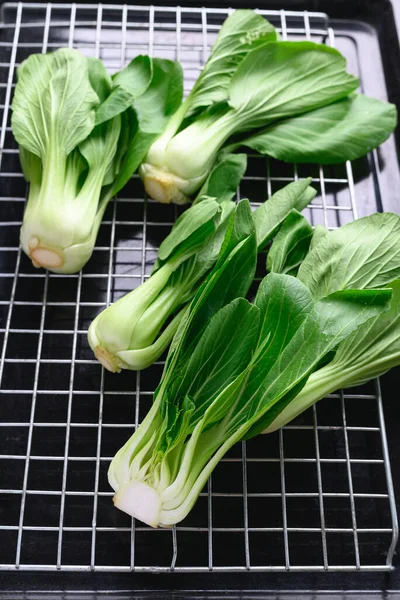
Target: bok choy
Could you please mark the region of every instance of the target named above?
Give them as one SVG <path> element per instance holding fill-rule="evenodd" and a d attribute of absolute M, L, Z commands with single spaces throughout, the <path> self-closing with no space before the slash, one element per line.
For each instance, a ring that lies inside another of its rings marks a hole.
<path fill-rule="evenodd" d="M 384 286 L 398 272 L 400 265 L 396 258 L 390 263 L 376 263 L 374 277 L 359 277 L 355 268 L 337 279 L 332 278 L 330 285 L 321 284 L 320 293 L 316 294 L 314 282 L 308 289 L 307 282 L 290 275 L 270 273 L 262 281 L 253 304 L 243 298 L 251 282 L 255 269 L 257 245 L 255 228 L 248 201 L 241 201 L 230 218 L 221 251 L 215 266 L 197 292 L 180 322 L 169 352 L 161 381 L 155 393 L 153 406 L 136 431 L 112 460 L 108 475 L 110 484 L 115 490 L 114 503 L 120 509 L 154 527 L 169 527 L 183 519 L 191 509 L 215 466 L 233 444 L 258 434 L 275 419 L 302 389 L 311 375 L 334 349 L 360 327 L 383 314 L 388 309 L 392 294 L 392 289 L 354 289 L 358 285 Z M 315 275 L 323 278 L 323 266 L 316 262 Z"/>
<path fill-rule="evenodd" d="M 346 72 L 346 59 L 335 49 L 317 43 L 278 41 L 274 28 L 261 16 L 250 10 L 238 10 L 226 19 L 219 33 L 209 58 L 187 98 L 172 116 L 162 134 L 151 146 L 140 168 L 140 173 L 149 196 L 161 202 L 185 203 L 200 187 L 207 177 L 220 150 L 231 152 L 241 146 L 248 146 L 262 153 L 290 162 L 336 163 L 362 156 L 385 140 L 396 126 L 396 109 L 394 105 L 356 94 L 359 80 Z"/>
<path fill-rule="evenodd" d="M 171 232 L 160 246 L 157 261 L 149 279 L 99 314 L 91 324 L 88 333 L 89 343 L 98 360 L 110 371 L 115 372 L 125 369 L 142 370 L 157 360 L 168 346 L 185 312 L 185 306 L 192 298 L 217 259 L 222 245 L 229 218 L 235 207 L 232 197 L 235 193 L 246 168 L 246 156 L 237 154 L 225 156 L 214 168 L 192 206 L 179 217 Z M 313 199 L 315 192 L 310 186 L 311 178 L 290 184 L 276 193 L 253 213 L 258 250 L 263 250 L 289 212 L 294 208 L 300 211 Z"/>
<path fill-rule="evenodd" d="M 21 163 L 25 178 L 29 183 L 29 194 L 20 235 L 22 248 L 36 267 L 44 267 L 58 273 L 72 273 L 80 270 L 91 256 L 103 215 L 109 201 L 125 184 L 140 163 L 152 142 L 162 130 L 169 116 L 180 104 L 182 95 L 180 66 L 170 61 L 139 56 L 124 69 L 111 78 L 100 60 L 85 57 L 76 50 L 65 48 L 52 53 L 31 55 L 18 69 L 18 80 L 12 106 L 12 131 L 19 145 Z M 152 128 L 146 123 L 151 106 L 154 117 Z M 148 112 L 139 110 L 143 102 Z"/>
<path fill-rule="evenodd" d="M 393 290 L 393 296 L 389 310 L 364 324 L 339 345 L 331 360 L 313 373 L 304 387 L 296 397 L 276 418 L 266 430 L 266 434 L 285 425 L 316 402 L 338 389 L 361 385 L 400 364 L 400 217 L 390 213 L 384 213 L 361 219 L 321 236 L 317 233 L 317 240 L 313 241 L 310 251 L 305 257 L 298 272 L 298 278 L 310 288 L 315 298 L 327 293 L 333 285 L 365 287 L 371 288 L 387 286 Z M 278 254 L 277 246 L 282 246 L 277 236 L 271 248 L 271 253 Z M 320 265 L 319 269 L 314 265 Z"/>

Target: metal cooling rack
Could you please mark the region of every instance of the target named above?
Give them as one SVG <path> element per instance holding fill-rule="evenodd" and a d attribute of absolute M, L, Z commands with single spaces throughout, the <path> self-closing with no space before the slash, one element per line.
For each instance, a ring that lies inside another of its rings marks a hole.
<path fill-rule="evenodd" d="M 32 52 L 46 52 L 68 44 L 91 56 L 100 56 L 112 72 L 142 52 L 180 60 L 185 68 L 186 86 L 190 89 L 229 10 L 108 5 L 7 3 L 3 6 L 0 30 L 0 102 L 3 116 L 0 140 L 1 179 L 0 216 L 0 338 L 3 342 L 0 366 L 0 561 L 2 570 L 191 571 L 318 571 L 391 570 L 398 530 L 379 382 L 365 388 L 332 395 L 275 435 L 263 436 L 234 447 L 217 468 L 189 517 L 172 530 L 152 530 L 113 508 L 106 473 L 109 461 L 148 409 L 162 369 L 162 361 L 143 373 L 106 374 L 92 357 L 86 339 L 87 326 L 96 313 L 148 276 L 158 247 L 176 217 L 176 208 L 158 205 L 144 198 L 140 181 L 135 177 L 107 211 L 93 256 L 81 274 L 63 276 L 34 270 L 17 245 L 26 192 L 10 127 L 10 108 L 17 65 Z M 287 182 L 311 173 L 319 193 L 308 210 L 309 219 L 333 228 L 356 217 L 365 204 L 356 202 L 358 180 L 349 163 L 336 169 L 288 166 L 253 155 L 239 194 L 260 201 Z M 326 14 L 283 11 L 261 11 L 278 27 L 283 38 L 324 41 L 345 51 L 354 72 L 360 71 L 356 47 L 346 45 L 346 39 L 330 28 Z M 364 177 L 377 178 L 373 156 L 366 161 Z M 370 180 L 369 197 L 375 193 Z"/>

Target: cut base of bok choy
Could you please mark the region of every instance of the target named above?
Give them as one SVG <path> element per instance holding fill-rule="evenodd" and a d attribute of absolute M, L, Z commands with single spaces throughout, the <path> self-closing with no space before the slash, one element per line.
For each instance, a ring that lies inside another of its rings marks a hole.
<path fill-rule="evenodd" d="M 39 241 L 36 237 L 32 237 L 28 242 L 28 254 L 32 261 L 34 267 L 38 268 L 43 267 L 49 269 L 59 268 L 63 266 L 65 260 L 62 250 L 51 249 L 45 246 L 40 245 Z"/>
<path fill-rule="evenodd" d="M 144 482 L 132 480 L 120 488 L 113 498 L 115 507 L 138 519 L 144 523 L 154 528 L 158 527 L 160 522 L 161 500 L 156 490 Z"/>
<path fill-rule="evenodd" d="M 190 190 L 196 191 L 204 181 L 204 177 L 193 180 L 190 188 L 187 187 L 187 182 L 183 179 L 165 170 L 160 169 L 150 164 L 143 163 L 140 168 L 140 174 L 147 194 L 153 199 L 161 203 L 168 204 L 172 202 L 179 205 L 187 204 L 190 200 Z M 185 189 L 187 195 L 180 190 Z"/>

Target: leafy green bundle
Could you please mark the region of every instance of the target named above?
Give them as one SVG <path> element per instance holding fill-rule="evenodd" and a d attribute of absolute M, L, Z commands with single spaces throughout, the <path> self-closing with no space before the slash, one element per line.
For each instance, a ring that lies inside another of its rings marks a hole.
<path fill-rule="evenodd" d="M 192 206 L 182 214 L 167 237 L 160 246 L 157 260 L 151 276 L 148 280 L 99 314 L 91 324 L 88 333 L 89 343 L 98 360 L 113 373 L 124 369 L 142 370 L 157 360 L 168 346 L 186 310 L 185 305 L 191 300 L 207 274 L 216 262 L 223 242 L 229 219 L 236 205 L 231 197 L 235 194 L 246 167 L 246 155 L 227 155 L 215 166 Z M 290 211 L 295 208 L 300 212 L 313 198 L 316 191 L 310 187 L 311 178 L 290 184 L 276 193 L 253 213 L 259 252 L 265 247 Z"/>
<path fill-rule="evenodd" d="M 169 352 L 161 381 L 155 393 L 153 406 L 140 426 L 112 460 L 109 471 L 109 482 L 116 492 L 114 502 L 118 508 L 154 527 L 168 527 L 180 521 L 188 514 L 216 464 L 234 443 L 258 434 L 271 424 L 302 390 L 311 374 L 330 358 L 333 351 L 357 332 L 383 316 L 388 309 L 392 295 L 390 283 L 400 276 L 400 218 L 393 215 L 376 215 L 359 221 L 359 228 L 342 232 L 343 239 L 347 236 L 346 251 L 334 253 L 335 244 L 319 246 L 329 237 L 318 231 L 318 240 L 299 269 L 298 277 L 272 272 L 262 280 L 253 305 L 244 299 L 255 270 L 257 247 L 256 232 L 248 201 L 241 201 L 230 218 L 221 251 L 215 266 L 197 292 L 180 323 Z M 296 244 L 291 244 L 290 261 L 294 266 L 298 260 Z M 359 234 L 364 225 L 375 241 Z"/>
<path fill-rule="evenodd" d="M 326 293 L 340 280 L 342 286 L 361 287 L 390 287 L 393 295 L 389 310 L 368 321 L 341 343 L 331 359 L 312 374 L 304 387 L 295 398 L 266 429 L 265 433 L 274 431 L 285 425 L 316 402 L 338 389 L 361 385 L 400 364 L 400 286 L 399 271 L 392 268 L 400 258 L 400 229 L 399 216 L 387 213 L 358 220 L 329 233 L 321 227 L 315 230 L 310 249 L 306 249 L 305 237 L 298 234 L 301 228 L 297 226 L 297 231 L 289 225 L 289 216 L 272 245 L 267 262 L 268 270 L 283 273 L 293 262 L 294 251 L 297 247 L 297 259 L 303 254 L 297 265 L 298 277 L 311 291 L 315 299 Z M 292 233 L 290 238 L 286 235 L 286 243 L 283 245 L 284 230 L 289 228 Z M 297 216 L 297 222 L 304 218 Z M 384 273 L 387 267 L 388 276 Z M 301 245 L 304 250 L 299 252 Z"/>
<path fill-rule="evenodd" d="M 111 78 L 100 60 L 86 57 L 72 49 L 60 49 L 53 53 L 32 55 L 18 67 L 18 80 L 13 101 L 12 130 L 19 145 L 21 163 L 25 178 L 30 184 L 29 195 L 20 235 L 22 247 L 36 267 L 44 267 L 59 273 L 72 273 L 80 270 L 91 256 L 102 218 L 109 201 L 127 182 L 142 160 L 152 142 L 163 129 L 169 116 L 180 105 L 182 97 L 182 81 L 180 65 L 170 61 L 139 56 L 124 69 Z"/>
<path fill-rule="evenodd" d="M 226 19 L 219 33 L 208 60 L 189 95 L 171 118 L 161 136 L 152 144 L 139 171 L 149 196 L 161 202 L 186 203 L 205 181 L 220 150 L 231 152 L 241 146 L 246 146 L 273 157 L 290 162 L 317 162 L 321 164 L 337 163 L 362 156 L 385 140 L 395 128 L 397 115 L 394 105 L 354 93 L 360 81 L 346 72 L 346 61 L 338 51 L 330 47 L 309 42 L 293 42 L 279 41 L 274 27 L 260 15 L 250 10 L 238 10 Z"/>

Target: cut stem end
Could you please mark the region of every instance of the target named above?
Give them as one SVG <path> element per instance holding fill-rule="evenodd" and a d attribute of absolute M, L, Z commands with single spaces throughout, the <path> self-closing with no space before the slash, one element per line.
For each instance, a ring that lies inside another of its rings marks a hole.
<path fill-rule="evenodd" d="M 150 197 L 158 202 L 162 203 L 167 204 L 171 203 L 171 199 L 168 195 L 167 190 L 162 184 L 162 183 L 158 181 L 154 178 L 146 177 L 144 181 L 144 184 L 146 192 Z"/>
<path fill-rule="evenodd" d="M 101 363 L 104 368 L 113 373 L 120 373 L 123 367 L 120 360 L 116 356 L 111 353 L 105 348 L 101 346 L 97 346 L 94 352 L 96 359 Z"/>
<path fill-rule="evenodd" d="M 146 164 L 141 166 L 140 173 L 146 192 L 150 197 L 158 202 L 166 204 L 174 203 L 181 205 L 187 204 L 191 199 L 181 191 L 181 188 L 184 183 L 184 180 L 164 170 Z"/>
<path fill-rule="evenodd" d="M 31 238 L 29 245 L 29 255 L 33 264 L 37 268 L 42 267 L 46 269 L 50 269 L 61 268 L 64 263 L 64 257 L 62 251 L 51 248 L 41 245 L 37 238 Z"/>
<path fill-rule="evenodd" d="M 154 528 L 159 526 L 160 511 L 161 505 L 160 498 L 156 490 L 144 482 L 133 480 L 122 486 L 114 496 L 113 501 L 115 506 L 122 511 Z"/>

